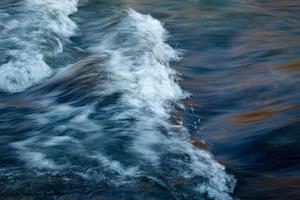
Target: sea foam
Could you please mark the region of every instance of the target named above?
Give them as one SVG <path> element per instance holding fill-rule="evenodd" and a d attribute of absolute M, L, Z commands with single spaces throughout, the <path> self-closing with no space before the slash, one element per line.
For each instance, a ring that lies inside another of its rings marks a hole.
<path fill-rule="evenodd" d="M 5 17 L 0 17 L 0 25 L 3 25 L 4 29 L 0 33 L 0 44 L 3 52 L 2 64 L 0 66 L 0 90 L 8 92 L 20 92 L 31 86 L 52 75 L 53 71 L 49 65 L 45 61 L 44 56 L 53 56 L 63 51 L 63 47 L 61 39 L 67 38 L 74 34 L 77 26 L 68 16 L 77 11 L 78 0 L 72 0 L 65 1 L 57 0 L 26 0 L 14 7 L 14 9 L 19 9 L 19 12 L 14 11 L 14 14 L 7 14 L 12 12 L 6 9 L 0 9 L 0 13 Z"/>
<path fill-rule="evenodd" d="M 169 193 L 183 195 L 182 189 L 188 197 L 192 197 L 196 199 L 233 199 L 230 195 L 233 191 L 235 184 L 234 177 L 226 173 L 225 168 L 215 160 L 212 154 L 206 150 L 198 149 L 191 144 L 189 132 L 181 125 L 174 124 L 171 118 L 174 107 L 182 107 L 181 102 L 190 95 L 181 89 L 177 72 L 171 68 L 171 63 L 180 61 L 181 53 L 167 44 L 168 33 L 159 20 L 155 19 L 150 15 L 144 15 L 130 9 L 116 14 L 92 23 L 89 31 L 93 33 L 88 37 L 90 46 L 86 50 L 91 55 L 105 54 L 102 64 L 94 63 L 76 76 L 77 80 L 68 80 L 69 75 L 63 80 L 72 84 L 63 85 L 55 90 L 55 95 L 47 102 L 36 102 L 47 106 L 46 111 L 33 113 L 25 117 L 32 121 L 36 128 L 23 140 L 11 144 L 28 167 L 43 170 L 53 170 L 63 172 L 67 169 L 72 169 L 74 173 L 78 172 L 88 179 L 105 177 L 109 177 L 109 183 L 118 186 L 122 185 L 138 185 L 138 180 L 152 180 L 166 189 Z M 90 85 L 87 92 L 76 94 L 84 84 Z M 179 178 L 185 181 L 180 187 L 173 183 Z M 66 93 L 70 98 L 61 98 L 58 104 L 55 98 L 65 97 Z M 86 66 L 81 66 L 74 71 L 82 69 Z M 91 77 L 88 81 L 83 77 Z"/>

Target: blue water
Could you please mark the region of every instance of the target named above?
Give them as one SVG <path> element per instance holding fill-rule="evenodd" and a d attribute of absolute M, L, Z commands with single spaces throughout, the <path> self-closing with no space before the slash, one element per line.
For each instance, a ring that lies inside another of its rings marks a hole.
<path fill-rule="evenodd" d="M 300 3 L 296 1 L 220 0 L 215 1 L 197 0 L 193 1 L 149 0 L 145 1 L 103 0 L 5 0 L 0 3 L 0 192 L 2 199 L 181 199 L 297 199 L 300 194 L 299 103 Z"/>

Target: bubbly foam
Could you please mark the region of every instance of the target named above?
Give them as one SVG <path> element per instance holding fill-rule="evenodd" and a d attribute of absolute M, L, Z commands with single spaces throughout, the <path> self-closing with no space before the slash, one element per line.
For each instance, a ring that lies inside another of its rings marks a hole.
<path fill-rule="evenodd" d="M 230 175 L 226 174 L 224 167 L 216 162 L 211 154 L 204 150 L 195 149 L 189 142 L 189 135 L 183 127 L 179 126 L 174 126 L 170 121 L 172 105 L 177 104 L 189 95 L 182 91 L 178 84 L 176 73 L 169 65 L 171 61 L 178 61 L 180 58 L 180 53 L 172 48 L 165 42 L 169 35 L 160 22 L 149 15 L 143 15 L 131 9 L 127 11 L 127 17 L 123 19 L 116 27 L 102 37 L 100 44 L 89 49 L 94 53 L 106 51 L 112 57 L 106 64 L 111 77 L 113 84 L 107 85 L 107 90 L 100 91 L 106 94 L 113 93 L 121 93 L 123 94 L 117 105 L 124 107 L 124 111 L 114 113 L 111 119 L 117 122 L 121 120 L 132 119 L 137 120 L 132 129 L 124 133 L 133 137 L 132 145 L 129 148 L 134 154 L 145 162 L 159 169 L 163 164 L 163 160 L 172 157 L 169 161 L 173 166 L 168 166 L 168 176 L 182 176 L 186 178 L 201 177 L 208 180 L 194 188 L 202 194 L 207 194 L 210 198 L 219 199 L 232 199 L 228 193 L 232 192 L 236 181 Z M 168 131 L 164 135 L 159 127 L 163 127 Z M 187 160 L 182 159 L 185 156 Z M 114 109 L 113 106 L 109 109 Z"/>
<path fill-rule="evenodd" d="M 189 96 L 179 86 L 177 72 L 170 67 L 170 63 L 180 61 L 180 53 L 167 44 L 168 33 L 158 20 L 149 15 L 144 15 L 130 9 L 121 13 L 119 18 L 114 16 L 115 23 L 111 23 L 110 18 L 99 22 L 99 26 L 103 26 L 103 32 L 99 31 L 99 35 L 88 50 L 91 54 L 106 54 L 104 64 L 93 63 L 98 67 L 93 71 L 78 74 L 77 78 L 83 82 L 73 81 L 69 88 L 58 89 L 53 97 L 58 98 L 66 95 L 79 97 L 75 99 L 67 100 L 58 104 L 53 101 L 48 104 L 49 110 L 27 116 L 34 121 L 36 126 L 42 127 L 29 136 L 26 140 L 12 144 L 18 152 L 20 157 L 29 167 L 62 171 L 68 167 L 80 172 L 86 177 L 92 172 L 109 177 L 111 184 L 119 185 L 126 184 L 127 179 L 132 186 L 140 177 L 155 180 L 172 192 L 177 192 L 173 181 L 179 178 L 186 180 L 186 193 L 194 195 L 204 199 L 208 197 L 212 199 L 232 199 L 230 195 L 235 185 L 235 179 L 226 173 L 224 167 L 218 163 L 208 151 L 197 149 L 190 143 L 190 136 L 183 126 L 174 124 L 171 119 L 172 110 L 175 106 L 184 107 L 179 103 Z M 91 86 L 88 92 L 81 96 L 76 93 L 87 81 Z M 84 99 L 85 105 L 77 99 Z M 99 81 L 95 86 L 90 82 Z M 29 155 L 36 159 L 29 159 Z M 89 80 L 80 77 L 90 78 Z M 103 81 L 100 76 L 104 76 Z"/>
<path fill-rule="evenodd" d="M 69 17 L 69 15 L 77 11 L 77 0 L 69 0 L 65 1 L 55 0 L 26 0 L 13 9 L 19 9 L 19 11 L 14 11 L 15 14 L 7 14 L 0 21 L 0 25 L 3 25 L 4 29 L 0 33 L 0 45 L 2 45 L 4 62 L 0 67 L 0 90 L 8 92 L 18 92 L 22 91 L 45 78 L 50 76 L 53 73 L 51 68 L 45 61 L 44 56 L 52 56 L 63 51 L 61 39 L 70 37 L 74 32 L 77 26 Z M 8 11 L 4 9 L 0 10 L 0 14 L 6 14 Z"/>

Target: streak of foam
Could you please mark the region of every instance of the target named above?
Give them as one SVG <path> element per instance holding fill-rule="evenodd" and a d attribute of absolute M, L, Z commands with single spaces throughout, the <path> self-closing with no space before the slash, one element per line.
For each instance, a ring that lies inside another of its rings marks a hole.
<path fill-rule="evenodd" d="M 218 163 L 208 151 L 196 149 L 190 142 L 190 135 L 183 126 L 175 125 L 171 122 L 171 113 L 174 105 L 181 106 L 180 102 L 189 96 L 179 87 L 177 72 L 170 67 L 171 62 L 180 60 L 180 53 L 167 44 L 168 34 L 160 22 L 149 15 L 144 15 L 130 9 L 119 17 L 113 16 L 117 23 L 111 23 L 110 19 L 104 19 L 99 23 L 105 27 L 103 31 L 97 31 L 93 30 L 93 34 L 99 33 L 98 39 L 89 50 L 93 54 L 107 53 L 102 65 L 104 72 L 99 74 L 91 72 L 99 77 L 105 73 L 105 80 L 88 91 L 93 94 L 93 101 L 81 106 L 67 102 L 58 104 L 50 101 L 48 111 L 27 116 L 35 121 L 37 126 L 43 127 L 23 141 L 13 143 L 12 146 L 18 151 L 20 158 L 30 167 L 44 169 L 53 169 L 62 171 L 66 168 L 72 168 L 76 172 L 81 172 L 86 177 L 88 173 L 108 176 L 111 182 L 117 185 L 125 183 L 127 179 L 132 187 L 138 179 L 150 179 L 174 193 L 182 194 L 182 189 L 189 195 L 193 195 L 194 199 L 232 199 L 230 195 L 235 185 L 235 179 L 226 173 L 224 167 Z M 180 177 L 187 181 L 179 190 L 173 183 Z M 73 87 L 80 87 L 82 83 L 78 83 Z M 44 5 L 42 0 L 36 4 Z M 88 38 L 98 38 L 94 35 Z M 29 159 L 30 155 L 35 159 Z M 44 134 L 45 126 L 47 130 Z"/>
<path fill-rule="evenodd" d="M 28 139 L 23 141 L 17 142 L 11 144 L 15 149 L 21 152 L 22 152 L 22 159 L 31 161 L 30 164 L 32 167 L 45 168 L 49 168 L 53 169 L 58 167 L 53 161 L 46 158 L 46 155 L 39 151 L 35 151 L 31 150 L 27 147 L 27 145 L 34 144 L 38 140 L 34 137 Z"/>
<path fill-rule="evenodd" d="M 28 7 L 29 6 L 33 6 L 37 8 L 43 9 L 45 13 L 45 17 L 47 20 L 48 25 L 51 30 L 59 35 L 69 36 L 73 35 L 74 32 L 77 27 L 77 25 L 68 16 L 78 11 L 77 10 L 78 0 L 68 0 L 64 1 L 60 0 L 27 0 Z"/>
<path fill-rule="evenodd" d="M 0 33 L 0 44 L 4 50 L 2 57 L 4 57 L 4 63 L 0 67 L 0 90 L 11 92 L 20 92 L 45 78 L 50 76 L 53 73 L 51 67 L 45 62 L 44 57 L 50 55 L 52 56 L 63 51 L 63 46 L 61 42 L 61 38 L 68 38 L 73 34 L 77 26 L 69 17 L 69 15 L 77 11 L 77 6 L 78 0 L 69 0 L 65 1 L 57 0 L 26 0 L 21 4 L 13 9 L 15 14 L 9 15 L 10 14 L 5 15 L 7 10 L 0 10 L 0 14 L 4 14 L 4 17 L 0 19 L 0 26 L 3 25 L 4 29 Z"/>
<path fill-rule="evenodd" d="M 111 59 L 106 63 L 112 81 L 106 86 L 107 90 L 100 91 L 105 94 L 121 93 L 122 96 L 116 106 L 124 108 L 122 112 L 117 112 L 110 118 L 116 122 L 121 120 L 132 119 L 136 120 L 131 130 L 119 131 L 133 138 L 132 145 L 128 147 L 132 154 L 155 168 L 158 172 L 167 165 L 168 176 L 174 178 L 179 176 L 191 179 L 194 177 L 202 177 L 201 180 L 205 180 L 197 185 L 194 189 L 202 195 L 206 194 L 209 198 L 220 199 L 231 199 L 230 194 L 233 190 L 235 183 L 234 178 L 230 175 L 226 174 L 224 167 L 216 162 L 211 154 L 204 150 L 195 149 L 189 142 L 189 135 L 183 127 L 175 127 L 170 121 L 171 112 L 173 104 L 177 104 L 189 95 L 182 91 L 177 82 L 176 72 L 171 68 L 169 62 L 180 60 L 180 54 L 165 42 L 169 35 L 160 22 L 149 15 L 143 15 L 131 9 L 127 11 L 127 17 L 123 18 L 120 23 L 105 34 L 98 45 L 90 48 L 93 53 L 106 52 L 111 55 Z M 161 127 L 168 131 L 164 135 L 162 132 Z M 108 109 L 118 109 L 113 106 Z"/>

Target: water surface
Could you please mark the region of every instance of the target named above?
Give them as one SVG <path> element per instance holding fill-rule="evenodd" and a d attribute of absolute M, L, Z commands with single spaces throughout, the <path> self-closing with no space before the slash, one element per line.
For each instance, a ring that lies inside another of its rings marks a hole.
<path fill-rule="evenodd" d="M 32 199 L 285 199 L 297 199 L 300 194 L 299 161 L 299 81 L 300 3 L 293 1 L 216 0 L 212 1 L 198 0 L 183 1 L 165 0 L 129 1 L 81 0 L 6 0 L 0 3 L 0 89 L 1 93 L 0 104 L 0 191 L 3 197 L 13 199 L 27 198 Z"/>

